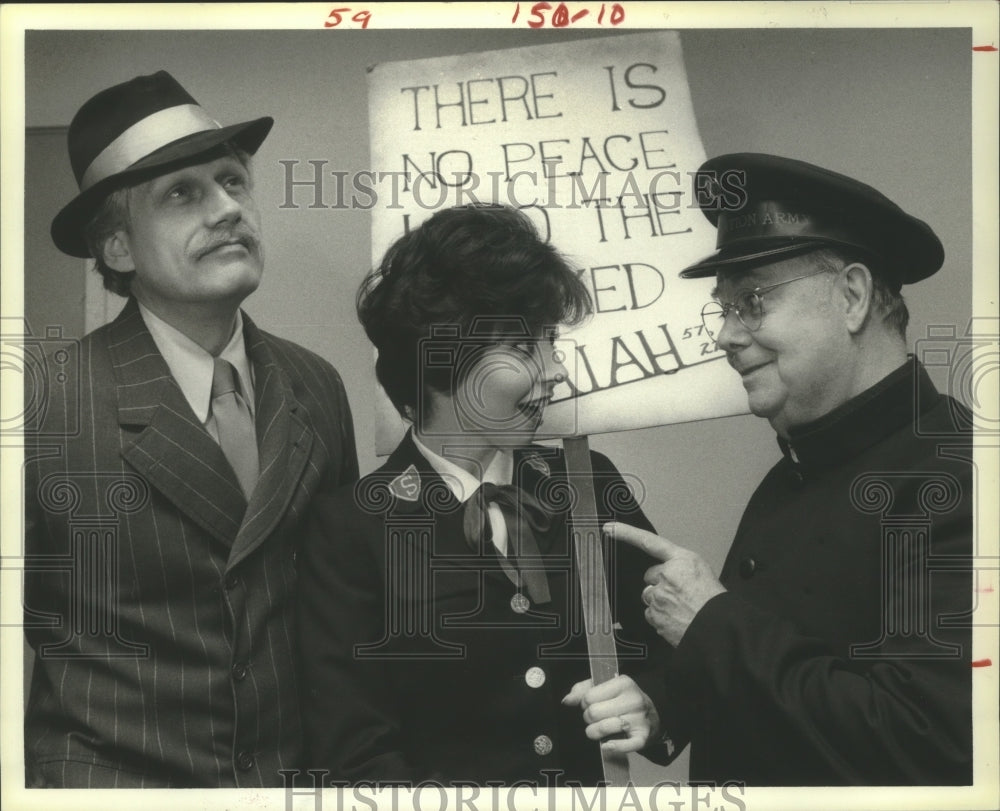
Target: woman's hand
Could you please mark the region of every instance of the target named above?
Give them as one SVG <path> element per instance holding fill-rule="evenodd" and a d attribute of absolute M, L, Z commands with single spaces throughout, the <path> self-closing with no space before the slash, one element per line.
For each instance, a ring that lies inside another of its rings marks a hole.
<path fill-rule="evenodd" d="M 655 737 L 659 729 L 659 716 L 651 700 L 629 676 L 619 675 L 595 687 L 591 679 L 575 684 L 568 695 L 561 700 L 566 706 L 581 706 L 586 724 L 586 734 L 589 739 L 599 740 L 618 735 L 624 736 L 602 741 L 602 748 L 610 752 L 628 753 L 641 750 L 651 738 Z"/>

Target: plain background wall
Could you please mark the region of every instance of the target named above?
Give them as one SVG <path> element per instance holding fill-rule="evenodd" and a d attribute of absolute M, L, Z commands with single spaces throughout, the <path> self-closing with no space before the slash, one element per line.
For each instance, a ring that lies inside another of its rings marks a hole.
<path fill-rule="evenodd" d="M 353 403 L 362 474 L 375 468 L 372 352 L 354 316 L 354 292 L 370 264 L 368 211 L 283 209 L 283 160 L 328 160 L 328 169 L 351 172 L 369 167 L 365 67 L 377 63 L 604 35 L 593 31 L 424 30 L 420 31 L 31 31 L 26 36 L 26 126 L 66 127 L 79 105 L 96 91 L 139 74 L 167 68 L 223 124 L 271 114 L 277 123 L 256 158 L 257 194 L 264 220 L 267 263 L 264 284 L 245 306 L 258 323 L 327 357 L 340 370 Z M 681 36 L 697 120 L 707 155 L 744 151 L 772 152 L 813 162 L 865 180 L 935 227 L 948 254 L 943 272 L 905 292 L 911 309 L 910 342 L 925 335 L 929 324 L 954 326 L 963 335 L 971 316 L 971 41 L 969 29 L 755 29 L 751 30 L 684 30 Z M 591 444 L 647 484 L 646 512 L 662 534 L 700 551 L 719 568 L 746 501 L 779 453 L 767 422 L 744 416 L 594 437 Z M 79 320 L 78 278 L 64 286 L 48 281 L 43 297 L 32 261 L 44 262 L 51 281 L 52 263 L 65 261 L 67 274 L 83 273 L 79 262 L 36 252 L 48 243 L 48 226 L 61 200 L 51 189 L 64 188 L 71 171 L 66 157 L 31 170 L 26 180 L 27 316 L 34 332 L 42 332 L 61 311 L 66 335 Z M 310 193 L 298 192 L 304 207 Z"/>

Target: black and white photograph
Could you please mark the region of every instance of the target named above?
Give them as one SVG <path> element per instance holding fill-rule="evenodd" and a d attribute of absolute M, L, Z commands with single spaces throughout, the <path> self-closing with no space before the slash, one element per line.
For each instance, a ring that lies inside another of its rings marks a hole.
<path fill-rule="evenodd" d="M 2 526 L 0 558 L 0 778 L 4 808 L 490 809 L 988 809 L 1000 805 L 1000 517 L 1000 365 L 997 4 L 957 3 L 556 2 L 2 5 Z"/>

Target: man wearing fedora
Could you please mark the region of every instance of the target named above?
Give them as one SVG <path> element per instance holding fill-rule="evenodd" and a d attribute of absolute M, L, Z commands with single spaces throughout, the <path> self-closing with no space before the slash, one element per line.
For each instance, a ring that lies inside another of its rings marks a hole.
<path fill-rule="evenodd" d="M 298 767 L 301 725 L 293 627 L 298 542 L 304 513 L 314 495 L 354 480 L 358 472 L 351 415 L 341 379 L 330 364 L 304 348 L 260 330 L 239 307 L 260 283 L 263 261 L 259 215 L 254 201 L 250 160 L 273 125 L 269 117 L 223 128 L 165 71 L 105 89 L 82 106 L 68 129 L 69 154 L 81 193 L 57 214 L 50 230 L 57 248 L 72 256 L 93 258 L 107 288 L 129 299 L 117 319 L 83 338 L 62 367 L 70 372 L 50 390 L 44 425 L 26 450 L 25 632 L 36 654 L 25 720 L 26 784 L 41 787 L 235 787 L 283 785 L 280 770 Z"/>
<path fill-rule="evenodd" d="M 940 270 L 944 251 L 933 231 L 868 185 L 807 163 L 769 155 L 737 154 L 711 159 L 700 169 L 699 206 L 718 230 L 717 253 L 681 272 L 682 278 L 716 277 L 715 299 L 704 307 L 703 322 L 744 384 L 751 412 L 770 421 L 782 456 L 765 478 L 747 506 L 718 580 L 700 555 L 656 536 L 618 523 L 606 527 L 617 539 L 643 548 L 658 561 L 646 573 L 646 618 L 673 648 L 666 681 L 675 712 L 663 721 L 668 746 L 679 752 L 690 741 L 690 780 L 755 785 L 962 785 L 972 783 L 970 577 L 972 534 L 971 414 L 952 398 L 937 392 L 921 362 L 906 353 L 907 310 L 899 290 Z"/>

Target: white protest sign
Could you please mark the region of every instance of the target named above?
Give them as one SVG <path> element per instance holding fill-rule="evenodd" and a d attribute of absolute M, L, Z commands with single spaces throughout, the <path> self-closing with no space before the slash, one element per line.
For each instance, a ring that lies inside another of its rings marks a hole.
<path fill-rule="evenodd" d="M 566 255 L 592 293 L 596 312 L 586 323 L 562 333 L 570 379 L 557 387 L 540 432 L 546 435 L 586 435 L 746 413 L 746 397 L 738 379 L 703 328 L 700 311 L 710 297 L 713 279 L 679 280 L 679 270 L 714 251 L 715 231 L 694 203 L 694 174 L 705 158 L 695 121 L 677 32 L 655 32 L 377 65 L 368 72 L 373 194 L 372 251 L 375 264 L 394 240 L 441 208 L 473 202 L 504 203 L 525 210 L 545 238 Z M 381 392 L 376 444 L 380 453 L 393 449 L 405 426 Z"/>

